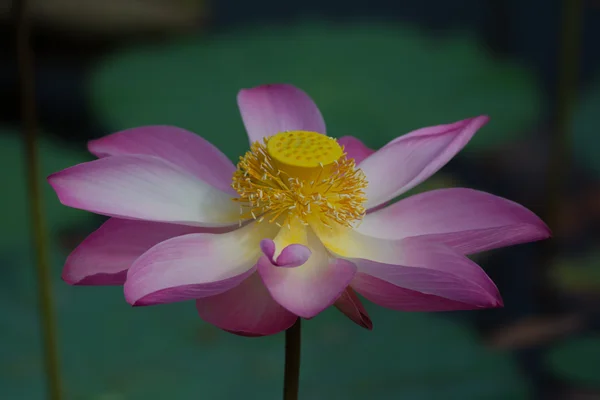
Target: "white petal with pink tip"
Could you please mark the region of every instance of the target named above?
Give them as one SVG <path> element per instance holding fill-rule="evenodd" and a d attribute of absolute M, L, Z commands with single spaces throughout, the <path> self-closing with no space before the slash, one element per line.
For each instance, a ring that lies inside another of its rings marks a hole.
<path fill-rule="evenodd" d="M 276 228 L 267 224 L 249 224 L 237 230 L 222 234 L 189 234 L 165 241 L 155 246 L 138 258 L 129 270 L 124 287 L 126 300 L 132 305 L 148 305 L 201 298 L 220 294 L 236 286 L 253 273 L 254 267 L 258 258 L 262 254 L 259 245 L 262 238 L 276 235 Z"/>
<path fill-rule="evenodd" d="M 342 257 L 350 259 L 357 267 L 357 278 L 350 284 L 356 291 L 367 296 L 368 292 L 361 284 L 360 274 L 369 275 L 399 288 L 398 295 L 406 296 L 406 289 L 422 294 L 437 296 L 451 301 L 469 304 L 475 308 L 497 306 L 502 303 L 498 290 L 492 281 L 479 266 L 469 259 L 443 244 L 432 242 L 419 238 L 408 238 L 400 240 L 387 240 L 364 235 L 352 230 L 335 233 L 324 229 L 317 233 L 330 251 Z M 373 287 L 372 282 L 367 282 L 368 287 Z"/>
<path fill-rule="evenodd" d="M 201 226 L 221 226 L 237 224 L 239 216 L 239 208 L 229 195 L 200 180 L 173 164 L 153 156 L 128 155 L 109 157 L 77 165 L 51 175 L 48 179 L 62 203 L 68 206 L 114 217 Z"/>
<path fill-rule="evenodd" d="M 71 284 L 88 285 L 120 285 L 124 283 L 127 271 L 137 258 L 152 247 L 161 242 L 171 238 L 191 233 L 198 233 L 209 229 L 180 225 L 111 218 L 84 240 L 69 256 L 66 261 L 62 276 L 65 281 Z"/>
<path fill-rule="evenodd" d="M 466 145 L 471 138 L 490 118 L 482 116 L 446 125 L 442 125 L 420 129 L 396 139 L 362 161 L 359 166 L 365 174 L 369 184 L 366 190 L 367 204 L 367 209 L 373 208 L 392 199 L 409 190 L 425 180 L 440 169 Z"/>
<path fill-rule="evenodd" d="M 550 237 L 550 231 L 543 221 L 532 212 L 515 202 L 487 193 L 465 188 L 454 188 L 429 191 L 399 201 L 381 210 L 368 214 L 356 229 L 362 234 L 387 239 L 399 239 L 420 236 L 439 243 L 444 243 L 463 254 L 471 254 L 501 247 L 544 239 Z"/>
<path fill-rule="evenodd" d="M 251 89 L 242 89 L 239 93 L 237 98 L 240 111 L 250 142 L 260 141 L 265 137 L 281 132 L 297 130 L 311 131 L 326 134 L 325 122 L 318 108 L 310 97 L 303 91 L 291 85 L 285 84 L 262 85 Z"/>
<path fill-rule="evenodd" d="M 89 142 L 88 149 L 94 154 L 99 157 L 123 155 L 147 155 L 156 156 L 172 163 L 191 173 L 198 178 L 226 192 L 234 193 L 231 187 L 231 178 L 235 170 L 233 163 L 217 148 L 202 137 L 184 129 L 172 126 L 143 126 L 118 132 Z"/>

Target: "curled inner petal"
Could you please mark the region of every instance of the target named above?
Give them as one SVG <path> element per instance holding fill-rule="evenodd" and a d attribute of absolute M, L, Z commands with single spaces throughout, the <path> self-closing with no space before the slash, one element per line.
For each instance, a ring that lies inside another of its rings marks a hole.
<path fill-rule="evenodd" d="M 264 255 L 268 258 L 271 264 L 282 267 L 296 267 L 304 264 L 311 255 L 311 251 L 308 247 L 308 230 L 306 226 L 300 222 L 298 218 L 292 218 L 285 226 L 281 228 L 273 240 L 269 239 L 265 239 L 261 241 L 260 245 Z"/>
<path fill-rule="evenodd" d="M 312 318 L 335 302 L 349 285 L 356 273 L 356 265 L 346 260 L 332 258 L 314 234 L 308 234 L 308 247 L 312 253 L 306 262 L 296 268 L 281 268 L 272 264 L 265 255 L 258 260 L 258 271 L 271 295 L 278 303 L 291 312 L 304 318 Z"/>

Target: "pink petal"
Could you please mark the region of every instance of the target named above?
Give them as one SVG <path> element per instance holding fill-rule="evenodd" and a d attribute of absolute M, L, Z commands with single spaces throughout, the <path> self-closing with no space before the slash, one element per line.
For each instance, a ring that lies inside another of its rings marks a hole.
<path fill-rule="evenodd" d="M 371 236 L 388 239 L 398 239 L 424 235 L 427 239 L 446 244 L 462 254 L 471 254 L 496 248 L 548 238 L 552 233 L 540 218 L 524 207 L 509 200 L 476 190 L 461 188 L 452 188 L 429 191 L 402 200 L 381 210 L 368 214 L 363 220 L 357 229 L 361 233 Z"/>
<path fill-rule="evenodd" d="M 351 136 L 344 136 L 337 140 L 340 145 L 344 146 L 344 148 L 348 158 L 354 158 L 356 165 L 360 164 L 363 160 L 375 152 L 375 150 L 371 149 L 362 143 L 362 141 L 355 137 Z"/>
<path fill-rule="evenodd" d="M 369 330 L 372 330 L 373 326 L 372 322 L 366 310 L 360 301 L 353 289 L 349 287 L 345 290 L 334 304 L 339 310 L 355 323 Z M 356 276 L 354 280 L 356 280 Z"/>
<path fill-rule="evenodd" d="M 144 126 L 115 133 L 99 139 L 90 141 L 87 146 L 90 152 L 99 157 L 136 154 L 156 156 L 166 160 L 219 189 L 226 192 L 235 193 L 230 185 L 235 168 L 232 162 L 218 149 L 200 136 L 181 128 L 170 126 Z"/>
<path fill-rule="evenodd" d="M 276 259 L 274 256 L 276 249 L 276 245 L 274 241 L 270 239 L 263 239 L 260 244 L 261 249 L 264 255 L 268 257 L 269 261 L 274 265 L 280 267 L 296 267 L 305 263 L 311 255 L 311 252 L 309 248 L 300 244 L 292 244 L 285 247 Z"/>
<path fill-rule="evenodd" d="M 196 178 L 173 164 L 153 156 L 128 155 L 103 158 L 71 167 L 47 177 L 62 204 L 100 214 L 124 218 L 202 226 L 221 226 L 237 224 L 239 216 L 239 206 L 232 200 L 231 196 Z"/>
<path fill-rule="evenodd" d="M 129 270 L 124 287 L 126 301 L 133 305 L 149 305 L 195 299 L 216 295 L 231 289 L 239 284 L 253 273 L 256 262 L 261 253 L 259 244 L 264 235 L 274 235 L 277 231 L 269 232 L 270 227 L 265 224 L 250 224 L 237 230 L 222 234 L 211 234 L 203 233 L 186 235 L 167 240 L 153 247 L 136 260 Z"/>
<path fill-rule="evenodd" d="M 375 256 L 376 260 L 352 259 L 358 268 L 358 272 L 351 286 L 359 293 L 368 299 L 383 306 L 403 310 L 435 311 L 456 309 L 502 307 L 502 301 L 496 286 L 480 267 L 471 260 L 442 244 L 430 242 L 417 238 L 408 238 L 395 242 L 393 247 L 384 241 L 375 251 L 380 251 Z"/>
<path fill-rule="evenodd" d="M 198 228 L 189 226 L 111 218 L 84 240 L 67 258 L 62 277 L 67 283 L 77 285 L 122 285 L 125 281 L 127 271 L 136 259 L 153 246 L 168 239 L 187 234 L 208 231 L 208 228 Z"/>
<path fill-rule="evenodd" d="M 200 316 L 203 320 L 229 332 L 244 336 L 262 336 L 275 334 L 285 330 L 294 324 L 298 317 L 291 313 L 275 302 L 267 290 L 258 274 L 254 273 L 240 284 L 224 293 L 196 300 L 196 306 Z"/>
<path fill-rule="evenodd" d="M 488 122 L 489 118 L 485 116 L 481 116 L 447 125 L 442 125 L 420 129 L 398 138 L 388 144 L 364 160 L 360 165 L 367 178 L 368 186 L 366 190 L 367 208 L 373 208 L 392 199 L 414 187 L 428 178 L 442 167 L 462 149 L 479 129 Z"/>
<path fill-rule="evenodd" d="M 370 301 L 380 306 L 395 310 L 409 312 L 426 312 L 447 311 L 470 310 L 476 308 L 473 305 L 452 300 L 434 295 L 426 294 L 420 292 L 402 288 L 393 284 L 369 275 L 362 273 L 357 273 L 353 281 L 352 286 L 360 287 L 361 294 Z"/>
<path fill-rule="evenodd" d="M 327 264 L 318 266 L 306 264 L 296 268 L 282 268 L 271 264 L 266 257 L 261 257 L 258 264 L 258 269 L 264 282 L 272 296 L 277 302 L 290 311 L 304 318 L 312 318 L 333 304 L 348 285 L 354 276 L 356 269 L 352 263 L 341 259 L 333 259 Z"/>
<path fill-rule="evenodd" d="M 243 89 L 239 92 L 237 97 L 239 109 L 251 143 L 280 132 L 295 130 L 301 130 L 317 132 L 325 134 L 326 132 L 324 120 L 319 110 L 311 98 L 303 91 L 289 84 L 270 84 L 248 89 Z"/>
<path fill-rule="evenodd" d="M 312 253 L 307 262 L 300 266 L 293 268 L 283 268 L 272 264 L 267 256 L 262 256 L 258 263 L 258 270 L 267 288 L 275 300 L 289 311 L 304 318 L 312 318 L 335 302 L 348 285 L 356 273 L 356 267 L 350 262 L 340 259 L 332 259 L 322 245 L 315 238 L 311 238 L 308 246 Z"/>

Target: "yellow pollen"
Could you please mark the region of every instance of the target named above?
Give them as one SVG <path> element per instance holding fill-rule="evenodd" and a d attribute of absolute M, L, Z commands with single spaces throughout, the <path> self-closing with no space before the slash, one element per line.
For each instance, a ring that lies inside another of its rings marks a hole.
<path fill-rule="evenodd" d="M 365 213 L 364 204 L 366 200 L 364 192 L 367 184 L 363 171 L 356 168 L 354 160 L 347 158 L 343 148 L 334 139 L 315 132 L 301 131 L 290 131 L 277 134 L 260 142 L 253 143 L 250 150 L 240 159 L 231 185 L 241 197 L 233 199 L 241 204 L 241 219 L 253 218 L 259 222 L 265 220 L 282 225 L 286 224 L 291 218 L 296 217 L 304 224 L 319 223 L 329 227 L 338 224 L 348 226 L 363 217 Z"/>

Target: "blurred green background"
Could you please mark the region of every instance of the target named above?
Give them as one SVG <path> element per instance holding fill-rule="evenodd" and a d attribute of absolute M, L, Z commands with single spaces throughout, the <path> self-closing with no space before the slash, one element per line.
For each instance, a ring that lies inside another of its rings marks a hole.
<path fill-rule="evenodd" d="M 516 200 L 542 214 L 550 194 L 544 184 L 553 155 L 548 146 L 560 109 L 556 91 L 561 2 L 428 1 L 371 2 L 327 0 L 288 4 L 268 0 L 254 1 L 252 6 L 240 1 L 147 1 L 69 2 L 50 0 L 34 4 L 37 98 L 41 127 L 39 144 L 42 176 L 93 158 L 84 148 L 87 140 L 130 127 L 153 124 L 173 124 L 198 133 L 222 149 L 233 161 L 247 150 L 247 142 L 234 97 L 240 88 L 275 82 L 293 83 L 307 91 L 320 107 L 332 136 L 356 135 L 373 148 L 414 129 L 486 114 L 493 119 L 454 161 L 413 192 L 453 186 L 473 187 Z M 561 191 L 560 231 L 552 242 L 554 258 L 544 257 L 546 249 L 533 243 L 482 255 L 476 258 L 497 283 L 505 299 L 506 309 L 464 313 L 424 314 L 393 312 L 369 305 L 374 331 L 361 330 L 333 309 L 304 324 L 301 399 L 541 399 L 600 398 L 600 347 L 599 324 L 600 262 L 597 229 L 600 218 L 599 164 L 600 138 L 600 64 L 591 38 L 599 36 L 599 8 L 588 4 L 583 25 L 592 26 L 581 39 L 581 66 L 568 129 L 571 159 Z M 70 287 L 59 279 L 66 255 L 104 220 L 100 217 L 61 206 L 48 184 L 42 190 L 50 242 L 61 361 L 67 399 L 279 399 L 283 374 L 283 335 L 248 339 L 227 334 L 199 320 L 192 303 L 132 309 L 123 300 L 122 287 Z M 7 56 L 0 59 L 0 176 L 4 183 L 0 204 L 5 212 L 0 227 L 0 309 L 4 317 L 0 337 L 0 399 L 45 399 L 25 168 L 26 164 L 20 132 L 15 60 L 7 22 L 1 49 Z M 550 302 L 536 290 L 544 273 L 555 297 Z M 535 14 L 543 4 L 545 15 Z"/>

